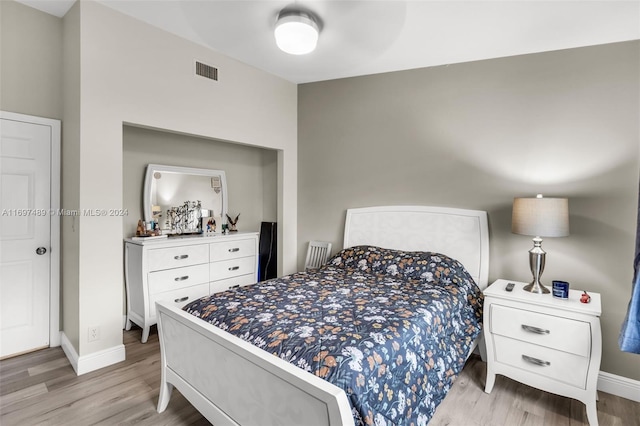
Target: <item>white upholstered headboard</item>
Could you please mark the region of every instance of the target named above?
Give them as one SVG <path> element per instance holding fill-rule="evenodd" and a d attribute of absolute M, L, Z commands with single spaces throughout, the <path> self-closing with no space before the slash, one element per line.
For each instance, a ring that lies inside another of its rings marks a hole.
<path fill-rule="evenodd" d="M 429 251 L 442 253 L 461 262 L 482 290 L 488 286 L 489 246 L 487 215 L 485 211 L 423 206 L 382 206 L 351 209 L 347 210 L 344 239 L 344 248 L 360 245 L 371 245 L 385 248 L 409 251 Z"/>

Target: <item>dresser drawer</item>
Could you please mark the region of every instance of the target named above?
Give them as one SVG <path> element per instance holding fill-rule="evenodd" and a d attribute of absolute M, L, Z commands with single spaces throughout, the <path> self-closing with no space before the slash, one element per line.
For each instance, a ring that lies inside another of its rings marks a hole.
<path fill-rule="evenodd" d="M 153 249 L 149 250 L 148 257 L 148 269 L 150 272 L 154 271 L 170 269 L 185 266 L 200 264 L 209 262 L 209 244 L 201 244 L 199 245 L 184 246 L 165 248 Z"/>
<path fill-rule="evenodd" d="M 212 262 L 223 260 L 233 259 L 251 256 L 256 256 L 255 239 L 241 239 L 243 240 L 227 241 L 223 241 L 210 244 L 210 256 L 209 260 Z"/>
<path fill-rule="evenodd" d="M 255 271 L 255 264 L 256 260 L 255 255 L 251 257 L 248 257 L 210 263 L 210 280 L 215 281 L 248 274 L 253 274 Z"/>
<path fill-rule="evenodd" d="M 539 375 L 583 389 L 586 389 L 586 381 L 589 362 L 589 358 L 536 345 L 500 336 L 494 336 L 494 340 L 496 361 L 505 364 Z"/>
<path fill-rule="evenodd" d="M 586 357 L 590 357 L 591 339 L 590 323 L 530 311 L 493 304 L 490 306 L 491 311 L 490 332 L 499 335 Z"/>
<path fill-rule="evenodd" d="M 150 301 L 149 313 L 150 317 L 155 318 L 156 314 L 156 308 L 155 301 L 170 301 L 176 307 L 181 308 L 185 305 L 197 299 L 209 295 L 209 284 L 205 283 L 185 288 L 150 295 L 149 299 Z"/>
<path fill-rule="evenodd" d="M 256 283 L 255 274 L 251 273 L 222 280 L 210 282 L 210 286 L 209 290 L 210 294 L 221 292 L 233 288 L 240 286 L 240 287 Z"/>
<path fill-rule="evenodd" d="M 158 293 L 192 286 L 198 284 L 209 283 L 209 263 L 191 266 L 160 271 L 152 272 L 148 274 L 149 293 Z"/>

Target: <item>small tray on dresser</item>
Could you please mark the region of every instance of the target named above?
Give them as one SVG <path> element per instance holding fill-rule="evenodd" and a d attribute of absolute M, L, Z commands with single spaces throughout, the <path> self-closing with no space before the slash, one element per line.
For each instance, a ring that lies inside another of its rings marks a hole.
<path fill-rule="evenodd" d="M 131 237 L 131 240 L 135 241 L 150 240 L 168 238 L 168 235 L 164 234 L 160 235 L 146 234 L 142 235 L 139 235 Z"/>

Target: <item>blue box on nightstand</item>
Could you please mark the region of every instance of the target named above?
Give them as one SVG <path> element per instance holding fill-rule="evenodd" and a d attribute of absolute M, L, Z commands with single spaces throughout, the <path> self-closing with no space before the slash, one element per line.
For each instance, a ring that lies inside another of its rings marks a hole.
<path fill-rule="evenodd" d="M 569 295 L 569 283 L 564 281 L 554 280 L 552 283 L 552 293 L 553 297 L 563 299 L 568 299 Z"/>

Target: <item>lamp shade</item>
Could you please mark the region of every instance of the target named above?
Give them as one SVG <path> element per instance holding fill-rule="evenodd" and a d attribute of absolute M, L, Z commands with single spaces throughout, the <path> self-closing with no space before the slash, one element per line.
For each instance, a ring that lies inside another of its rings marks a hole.
<path fill-rule="evenodd" d="M 277 20 L 274 33 L 277 46 L 284 52 L 295 55 L 302 55 L 312 52 L 316 47 L 319 35 L 318 26 L 313 16 L 307 13 L 296 11 L 283 13 L 280 13 Z"/>
<path fill-rule="evenodd" d="M 568 198 L 545 198 L 540 195 L 535 198 L 514 198 L 512 214 L 512 232 L 517 234 L 540 237 L 563 237 L 569 235 L 569 223 L 568 202 Z"/>

